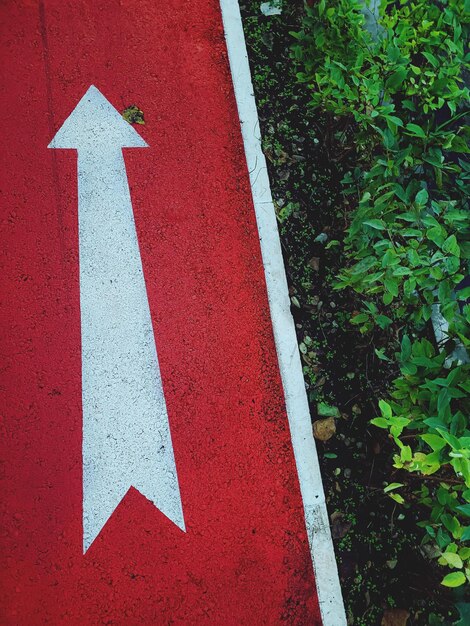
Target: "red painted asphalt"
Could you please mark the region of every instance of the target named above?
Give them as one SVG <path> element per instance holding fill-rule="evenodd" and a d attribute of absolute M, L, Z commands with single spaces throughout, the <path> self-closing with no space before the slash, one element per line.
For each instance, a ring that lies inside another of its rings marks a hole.
<path fill-rule="evenodd" d="M 1 624 L 108 624 L 317 625 L 321 624 L 298 482 L 276 358 L 254 212 L 217 0 L 43 0 L 4 1 L 1 28 L 2 74 L 2 205 L 1 302 L 3 423 L 2 536 L 0 618 Z M 146 125 L 136 127 L 150 148 L 124 152 L 169 417 L 187 532 L 183 533 L 136 490 L 130 490 L 87 553 L 82 555 L 82 427 L 76 152 L 46 149 L 50 140 L 90 85 L 94 83 L 119 111 L 135 103 L 144 112 Z"/>

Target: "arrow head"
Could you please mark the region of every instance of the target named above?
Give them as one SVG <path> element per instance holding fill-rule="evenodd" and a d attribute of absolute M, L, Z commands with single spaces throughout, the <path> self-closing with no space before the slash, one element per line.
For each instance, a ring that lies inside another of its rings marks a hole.
<path fill-rule="evenodd" d="M 120 114 L 101 93 L 97 88 L 92 85 L 78 103 L 75 108 L 58 131 L 48 147 L 52 148 L 73 149 L 81 150 L 86 149 L 94 151 L 99 148 L 149 147 L 146 143 L 134 129 Z"/>

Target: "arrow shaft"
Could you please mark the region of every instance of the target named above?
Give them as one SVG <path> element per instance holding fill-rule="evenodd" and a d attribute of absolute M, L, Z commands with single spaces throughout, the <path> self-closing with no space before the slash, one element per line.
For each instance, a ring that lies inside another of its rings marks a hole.
<path fill-rule="evenodd" d="M 79 152 L 78 171 L 81 330 L 82 344 L 84 551 L 88 548 L 131 485 L 137 488 L 178 524 L 183 525 L 181 506 L 167 413 L 153 331 L 124 160 L 121 149 L 105 149 L 94 152 Z"/>
<path fill-rule="evenodd" d="M 88 415 L 84 430 L 91 439 L 97 429 L 111 430 L 112 421 L 129 409 L 144 382 L 142 378 L 142 354 L 146 357 L 145 372 L 152 368 L 145 377 L 160 377 L 143 272 L 122 151 L 118 150 L 111 155 L 79 155 L 78 171 L 80 276 L 80 291 L 82 343 L 83 395 L 86 408 L 93 407 L 92 416 Z M 158 380 L 159 390 L 162 383 Z"/>
<path fill-rule="evenodd" d="M 80 292 L 82 315 L 82 340 L 91 343 L 108 359 L 114 362 L 119 353 L 126 350 L 123 340 L 132 330 L 137 318 L 145 319 L 146 326 L 150 323 L 150 317 L 146 291 L 123 155 L 120 149 L 111 155 L 79 155 L 78 166 L 80 279 Z"/>

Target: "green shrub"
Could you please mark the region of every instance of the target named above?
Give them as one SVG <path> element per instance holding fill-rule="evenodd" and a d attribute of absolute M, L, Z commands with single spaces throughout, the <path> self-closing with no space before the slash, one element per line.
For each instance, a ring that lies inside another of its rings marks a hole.
<path fill-rule="evenodd" d="M 468 198 L 470 172 L 467 115 L 469 92 L 463 79 L 470 63 L 464 44 L 468 39 L 470 2 L 459 0 L 420 0 L 382 1 L 375 38 L 365 27 L 363 4 L 358 0 L 323 0 L 307 8 L 302 31 L 294 34 L 293 57 L 303 67 L 297 78 L 310 89 L 310 105 L 346 121 L 356 154 L 356 166 L 343 180 L 345 198 L 352 210 L 344 247 L 347 263 L 339 275 L 336 288 L 354 290 L 364 298 L 364 307 L 351 321 L 365 335 L 377 326 L 389 335 L 387 344 L 375 353 L 380 359 L 393 360 L 389 353 L 397 331 L 401 336 L 401 351 L 395 355 L 401 374 L 394 382 L 389 399 L 380 401 L 381 416 L 372 421 L 376 426 L 387 429 L 397 446 L 393 467 L 409 472 L 408 484 L 391 483 L 386 491 L 399 505 L 410 506 L 417 501 L 430 511 L 421 522 L 426 552 L 452 571 L 441 581 L 447 586 L 460 586 L 470 579 L 470 438 L 468 416 L 470 412 L 470 366 L 452 357 L 456 345 L 470 346 L 470 289 L 461 285 L 469 273 L 470 229 Z M 439 311 L 448 324 L 447 339 L 438 346 L 429 341 L 431 318 Z"/>

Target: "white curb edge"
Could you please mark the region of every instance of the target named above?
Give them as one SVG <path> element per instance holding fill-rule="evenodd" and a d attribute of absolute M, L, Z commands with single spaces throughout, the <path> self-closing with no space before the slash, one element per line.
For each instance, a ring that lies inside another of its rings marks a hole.
<path fill-rule="evenodd" d="M 232 77 L 240 121 L 256 216 L 276 347 L 301 491 L 322 619 L 324 626 L 346 626 L 346 619 L 330 530 L 322 482 L 312 427 L 294 323 L 290 310 L 290 301 L 277 224 L 265 158 L 262 151 L 259 123 L 238 0 L 220 0 L 224 28 Z"/>

